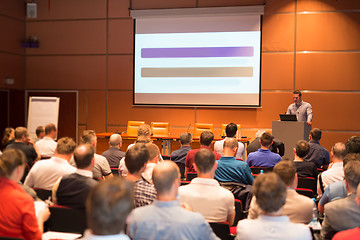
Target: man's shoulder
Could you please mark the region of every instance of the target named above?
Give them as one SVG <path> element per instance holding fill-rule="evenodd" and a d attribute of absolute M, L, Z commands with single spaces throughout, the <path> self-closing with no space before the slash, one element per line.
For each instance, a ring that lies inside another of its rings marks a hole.
<path fill-rule="evenodd" d="M 94 155 L 95 160 L 95 164 L 96 162 L 101 163 L 107 162 L 106 158 L 104 156 L 97 154 Z"/>

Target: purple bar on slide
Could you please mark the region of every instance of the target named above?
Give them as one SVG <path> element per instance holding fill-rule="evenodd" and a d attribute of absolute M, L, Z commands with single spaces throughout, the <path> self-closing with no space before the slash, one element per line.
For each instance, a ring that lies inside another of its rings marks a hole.
<path fill-rule="evenodd" d="M 141 57 L 144 58 L 186 58 L 209 57 L 253 57 L 253 47 L 194 47 L 190 48 L 141 48 Z"/>

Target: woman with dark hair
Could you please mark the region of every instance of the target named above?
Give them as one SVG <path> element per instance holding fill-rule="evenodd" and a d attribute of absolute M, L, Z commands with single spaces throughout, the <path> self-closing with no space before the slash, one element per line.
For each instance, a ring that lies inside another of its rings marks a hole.
<path fill-rule="evenodd" d="M 19 183 L 19 182 L 23 175 L 26 162 L 25 156 L 21 150 L 15 149 L 6 149 L 0 157 L 0 205 L 0 236 L 4 236 L 24 239 L 27 240 L 33 240 L 42 239 L 43 227 L 43 223 L 47 220 L 50 215 L 48 208 L 45 209 L 38 212 L 38 216 L 35 215 L 35 210 L 33 198 L 23 190 Z"/>
<path fill-rule="evenodd" d="M 1 141 L 1 150 L 4 150 L 8 144 L 14 141 L 14 134 L 15 130 L 13 128 L 9 127 L 4 129 L 3 137 Z"/>

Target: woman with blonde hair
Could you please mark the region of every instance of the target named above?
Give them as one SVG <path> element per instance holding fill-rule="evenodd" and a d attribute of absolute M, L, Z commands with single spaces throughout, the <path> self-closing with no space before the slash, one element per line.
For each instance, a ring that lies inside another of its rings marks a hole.
<path fill-rule="evenodd" d="M 3 137 L 1 143 L 1 150 L 4 150 L 8 144 L 12 142 L 13 140 L 14 142 L 14 136 L 15 130 L 13 128 L 9 127 L 4 129 Z"/>

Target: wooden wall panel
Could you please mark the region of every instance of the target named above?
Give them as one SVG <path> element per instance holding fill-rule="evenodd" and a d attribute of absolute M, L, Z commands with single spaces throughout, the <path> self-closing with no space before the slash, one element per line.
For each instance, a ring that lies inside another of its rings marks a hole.
<path fill-rule="evenodd" d="M 297 0 L 298 8 L 297 10 L 300 12 L 305 11 L 330 11 L 339 10 L 356 9 L 360 9 L 360 1 L 348 0 L 340 0 L 342 1 L 334 0 Z"/>
<path fill-rule="evenodd" d="M 196 0 L 173 0 L 169 1 L 159 0 L 150 0 L 152 1 L 146 0 L 132 0 L 132 9 L 151 9 L 170 8 L 187 8 L 196 7 Z"/>
<path fill-rule="evenodd" d="M 214 7 L 233 6 L 245 6 L 258 5 L 262 5 L 264 4 L 264 0 L 229 0 L 225 1 L 221 0 L 198 0 L 198 6 L 201 7 Z"/>
<path fill-rule="evenodd" d="M 81 136 L 83 131 L 86 130 L 86 126 L 84 125 L 79 125 L 78 127 L 78 131 L 77 142 L 79 145 L 80 143 Z"/>
<path fill-rule="evenodd" d="M 297 51 L 340 50 L 360 50 L 360 33 L 359 29 L 360 21 L 360 12 L 342 12 L 340 13 L 331 13 L 301 14 L 297 15 Z"/>
<path fill-rule="evenodd" d="M 313 121 L 313 127 L 317 127 L 321 129 L 327 130 L 346 131 L 360 131 L 360 122 L 357 120 L 360 119 L 360 111 L 355 110 L 356 106 L 360 103 L 360 93 L 353 93 L 331 92 L 314 92 L 310 93 L 303 94 L 303 99 L 308 102 L 312 104 L 314 116 Z"/>
<path fill-rule="evenodd" d="M 272 14 L 270 15 L 264 15 L 263 19 L 262 34 L 262 51 L 294 51 L 294 14 Z"/>
<path fill-rule="evenodd" d="M 132 0 L 109 0 L 108 3 L 108 15 L 110 18 L 128 17 L 130 16 L 130 10 L 129 12 L 130 5 L 130 1 Z"/>
<path fill-rule="evenodd" d="M 12 18 L 5 17 L 0 15 L 0 51 L 10 52 L 13 53 L 20 54 L 24 54 L 24 50 L 21 46 L 21 41 L 25 40 L 24 39 L 24 35 L 25 27 L 24 21 L 16 20 Z"/>
<path fill-rule="evenodd" d="M 132 91 L 133 85 L 133 56 L 131 55 L 111 55 L 108 59 L 108 88 L 111 89 L 115 89 L 128 90 Z"/>
<path fill-rule="evenodd" d="M 351 53 L 332 52 L 334 53 L 301 53 L 297 55 L 296 68 L 296 88 L 318 90 L 339 90 L 360 91 L 360 80 L 359 82 L 360 70 L 359 66 L 360 60 L 360 53 L 357 52 Z"/>
<path fill-rule="evenodd" d="M 89 129 L 93 130 L 98 133 L 107 131 L 106 130 L 106 92 L 104 91 L 88 91 L 87 115 L 87 129 Z"/>
<path fill-rule="evenodd" d="M 194 108 L 183 108 L 145 107 L 132 107 L 132 91 L 109 91 L 108 106 L 108 124 L 115 125 L 127 125 L 128 120 L 140 120 L 144 121 L 149 124 L 153 121 L 164 122 L 169 122 L 173 126 L 188 126 L 188 124 L 194 122 Z"/>
<path fill-rule="evenodd" d="M 86 120 L 87 116 L 86 117 L 87 109 L 87 91 L 78 91 L 78 124 L 86 124 Z"/>
<path fill-rule="evenodd" d="M 17 89 L 24 89 L 25 85 L 25 68 L 24 57 L 20 55 L 14 55 L 0 52 L 0 88 Z M 15 81 L 14 85 L 5 85 L 4 80 L 4 79 L 9 77 L 14 79 Z"/>
<path fill-rule="evenodd" d="M 38 0 L 36 1 L 38 8 L 37 7 L 38 15 L 37 20 L 52 19 L 72 19 L 105 18 L 106 16 L 106 0 L 54 0 L 49 1 L 47 0 Z"/>
<path fill-rule="evenodd" d="M 100 54 L 104 54 L 106 50 L 106 20 L 88 20 L 86 21 L 58 21 L 36 22 L 31 22 L 27 23 L 27 37 L 32 35 L 37 37 L 39 41 L 39 48 L 27 48 L 27 54 Z"/>
<path fill-rule="evenodd" d="M 105 79 L 106 73 L 105 56 L 27 56 L 26 61 L 27 87 L 31 89 L 105 89 Z"/>
<path fill-rule="evenodd" d="M 109 53 L 119 53 L 132 54 L 133 52 L 133 37 L 134 27 L 133 25 L 134 23 L 132 19 L 118 19 L 114 20 L 109 20 L 109 24 L 108 43 L 108 49 Z"/>
<path fill-rule="evenodd" d="M 336 131 L 336 132 L 323 131 L 322 133 L 322 137 L 320 141 L 320 144 L 324 147 L 330 152 L 333 145 L 338 142 L 342 142 L 346 143 L 348 139 L 352 136 L 359 136 L 359 133 L 353 132 L 340 132 Z"/>
<path fill-rule="evenodd" d="M 270 90 L 288 90 L 293 88 L 294 68 L 294 53 L 262 53 L 262 70 L 261 79 L 262 89 Z"/>
<path fill-rule="evenodd" d="M 24 16 L 25 10 L 24 5 L 25 7 L 24 1 L 20 0 L 2 0 L 0 4 L 0 14 L 16 18 L 23 20 L 25 20 L 25 14 Z"/>
<path fill-rule="evenodd" d="M 295 10 L 295 0 L 266 0 L 265 10 L 265 14 L 280 13 L 285 13 L 294 12 Z"/>

